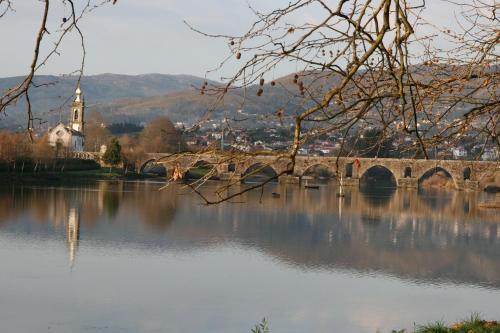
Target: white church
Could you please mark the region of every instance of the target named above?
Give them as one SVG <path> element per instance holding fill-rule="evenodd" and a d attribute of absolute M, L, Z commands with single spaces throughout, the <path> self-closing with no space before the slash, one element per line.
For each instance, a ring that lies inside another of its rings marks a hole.
<path fill-rule="evenodd" d="M 85 138 L 84 131 L 84 118 L 85 104 L 79 84 L 75 92 L 75 98 L 72 104 L 70 114 L 70 121 L 68 125 L 60 122 L 54 127 L 48 130 L 48 139 L 50 146 L 54 147 L 58 154 L 64 150 L 71 152 L 84 152 L 84 142 Z"/>

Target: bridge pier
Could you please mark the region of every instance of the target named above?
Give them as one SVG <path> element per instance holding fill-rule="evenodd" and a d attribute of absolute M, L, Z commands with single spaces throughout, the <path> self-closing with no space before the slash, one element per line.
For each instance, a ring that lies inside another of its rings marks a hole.
<path fill-rule="evenodd" d="M 242 174 L 241 173 L 229 172 L 223 172 L 219 173 L 219 180 L 224 181 L 234 181 L 241 182 L 242 176 Z"/>
<path fill-rule="evenodd" d="M 360 183 L 360 179 L 358 178 L 343 178 L 342 181 L 342 185 L 348 187 L 359 187 Z"/>
<path fill-rule="evenodd" d="M 407 177 L 405 178 L 401 178 L 397 180 L 397 186 L 400 188 L 418 188 L 418 179 L 413 177 Z"/>
<path fill-rule="evenodd" d="M 278 182 L 281 184 L 300 184 L 301 180 L 301 177 L 292 175 L 283 175 L 278 178 Z"/>
<path fill-rule="evenodd" d="M 478 191 L 479 189 L 479 181 L 467 180 L 459 180 L 457 181 L 456 182 L 456 188 L 457 190 L 474 191 Z"/>

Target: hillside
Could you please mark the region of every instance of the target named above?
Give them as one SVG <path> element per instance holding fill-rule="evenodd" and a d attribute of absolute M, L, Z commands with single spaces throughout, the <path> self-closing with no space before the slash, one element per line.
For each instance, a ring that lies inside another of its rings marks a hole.
<path fill-rule="evenodd" d="M 138 123 L 147 121 L 157 116 L 167 116 L 173 121 L 192 123 L 207 113 L 213 111 L 212 116 L 217 119 L 227 112 L 231 117 L 235 117 L 235 111 L 241 109 L 244 113 L 238 116 L 238 119 L 246 119 L 245 114 L 274 114 L 277 108 L 287 105 L 291 111 L 300 108 L 297 100 L 288 98 L 288 94 L 282 88 L 278 87 L 271 89 L 260 97 L 256 96 L 256 87 L 251 87 L 246 94 L 241 90 L 230 91 L 224 98 L 223 103 L 218 103 L 215 97 L 208 95 L 201 95 L 199 91 L 192 89 L 183 90 L 150 97 L 125 99 L 104 105 L 99 105 L 88 109 L 99 111 L 108 122 L 126 121 Z"/>
<path fill-rule="evenodd" d="M 108 122 L 125 121 L 138 123 L 147 121 L 161 115 L 169 117 L 173 121 L 179 121 L 186 122 L 191 124 L 202 117 L 209 111 L 213 111 L 212 117 L 216 119 L 226 115 L 239 120 L 252 119 L 244 125 L 251 126 L 255 125 L 255 117 L 248 118 L 248 115 L 274 115 L 279 108 L 285 108 L 288 115 L 295 114 L 304 109 L 310 101 L 300 96 L 298 87 L 294 82 L 295 73 L 275 80 L 274 84 L 268 82 L 262 87 L 264 91 L 261 97 L 257 95 L 259 85 L 253 85 L 246 90 L 240 89 L 231 90 L 225 95 L 222 103 L 217 103 L 216 98 L 208 94 L 202 95 L 197 89 L 189 89 L 171 92 L 156 96 L 125 99 L 104 105 L 99 105 L 89 109 L 99 111 Z M 330 87 L 338 81 L 339 77 L 322 77 L 316 73 L 301 73 L 300 79 L 320 96 L 326 87 Z M 236 114 L 236 110 L 243 110 L 242 114 Z"/>
<path fill-rule="evenodd" d="M 188 90 L 201 86 L 205 79 L 187 75 L 175 75 L 153 74 L 137 75 L 99 74 L 101 75 L 86 76 L 82 78 L 81 85 L 85 95 L 87 105 L 91 107 L 127 98 L 138 98 L 155 96 L 177 91 Z M 67 102 L 71 97 L 75 88 L 76 76 L 58 76 L 44 75 L 35 77 L 34 84 L 43 86 L 31 90 L 30 96 L 35 114 L 49 121 L 59 120 L 59 109 L 63 104 L 63 120 L 66 116 L 64 112 L 67 108 Z M 13 127 L 25 125 L 25 103 L 21 101 L 7 109 L 7 116 L 0 116 L 0 127 Z M 21 82 L 22 77 L 0 78 L 0 95 L 8 89 Z"/>
<path fill-rule="evenodd" d="M 314 103 L 312 99 L 302 97 L 299 89 L 301 81 L 307 90 L 307 95 L 312 94 L 315 100 L 320 100 L 325 90 L 337 84 L 342 77 L 330 73 L 314 71 L 291 74 L 275 80 L 272 85 L 268 79 L 263 86 L 263 93 L 259 97 L 257 91 L 261 88 L 258 84 L 250 87 L 245 91 L 241 89 L 230 90 L 224 98 L 223 103 L 216 103 L 215 98 L 208 93 L 203 96 L 197 88 L 201 87 L 205 80 L 194 76 L 151 74 L 132 76 L 128 75 L 106 74 L 83 77 L 82 87 L 89 111 L 95 111 L 101 114 L 108 123 L 125 122 L 141 123 L 146 122 L 158 116 L 166 116 L 175 122 L 181 121 L 190 124 L 194 123 L 210 110 L 214 111 L 211 117 L 218 119 L 225 115 L 238 120 L 251 119 L 240 124 L 248 126 L 256 125 L 254 117 L 248 117 L 247 114 L 271 116 L 276 121 L 275 113 L 280 107 L 286 111 L 285 116 L 291 116 Z M 36 85 L 52 83 L 33 90 L 30 95 L 35 115 L 52 124 L 61 119 L 66 121 L 68 107 L 75 85 L 75 77 L 38 76 L 35 81 Z M 0 115 L 0 128 L 4 127 L 13 128 L 25 125 L 25 106 L 22 101 L 8 110 L 7 117 Z M 415 75 L 428 81 L 437 76 L 446 77 L 461 70 L 444 65 L 436 69 L 417 65 Z M 20 77 L 0 78 L 0 93 L 20 81 Z M 462 114 L 468 108 L 464 105 L 459 105 L 446 116 L 451 119 Z M 471 79 L 471 86 L 478 86 L 478 79 Z M 489 70 L 497 73 L 499 68 L 495 67 Z M 211 81 L 209 87 L 219 83 Z M 243 110 L 238 114 L 236 110 Z M 441 106 L 436 104 L 436 109 Z M 298 80 L 294 77 L 298 74 Z M 463 93 L 470 89 L 466 88 Z"/>
<path fill-rule="evenodd" d="M 159 115 L 167 116 L 173 120 L 193 123 L 208 111 L 214 109 L 216 119 L 224 110 L 233 111 L 243 109 L 245 113 L 256 114 L 273 114 L 277 108 L 286 106 L 291 111 L 300 108 L 300 99 L 292 96 L 298 93 L 293 85 L 293 76 L 278 79 L 276 86 L 271 87 L 269 83 L 265 85 L 265 93 L 260 97 L 256 96 L 258 87 L 250 87 L 246 93 L 242 90 L 234 90 L 227 94 L 222 105 L 220 103 L 213 109 L 215 98 L 208 95 L 202 95 L 195 88 L 200 87 L 205 80 L 195 76 L 151 74 L 133 76 L 113 74 L 104 74 L 84 77 L 81 84 L 89 111 L 97 111 L 110 123 L 127 121 L 137 123 L 146 122 Z M 34 83 L 42 86 L 31 90 L 30 96 L 35 116 L 40 118 L 52 125 L 60 119 L 66 121 L 68 108 L 76 83 L 76 77 L 36 76 Z M 22 101 L 8 108 L 6 116 L 0 116 L 0 128 L 23 128 L 26 124 L 25 103 Z M 9 78 L 0 78 L 0 94 L 21 81 L 23 77 L 11 77 Z M 217 85 L 217 82 L 209 81 L 210 85 Z"/>

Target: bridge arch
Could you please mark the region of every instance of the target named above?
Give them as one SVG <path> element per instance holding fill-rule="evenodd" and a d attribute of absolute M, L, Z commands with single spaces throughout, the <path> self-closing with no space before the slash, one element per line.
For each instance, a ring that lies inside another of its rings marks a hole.
<path fill-rule="evenodd" d="M 403 178 L 411 178 L 412 176 L 412 168 L 410 166 L 406 166 L 404 169 L 403 174 Z"/>
<path fill-rule="evenodd" d="M 344 177 L 348 178 L 352 178 L 354 174 L 354 163 L 352 162 L 348 162 L 350 163 L 346 163 L 344 168 L 345 168 L 344 172 Z"/>
<path fill-rule="evenodd" d="M 418 186 L 419 188 L 425 185 L 425 182 L 431 177 L 435 175 L 441 175 L 446 178 L 450 180 L 454 189 L 458 189 L 457 180 L 449 170 L 441 166 L 435 166 L 425 170 L 419 175 L 418 180 Z M 434 187 L 447 187 L 448 183 L 443 180 L 440 181 L 432 182 L 427 186 Z"/>
<path fill-rule="evenodd" d="M 158 162 L 156 159 L 149 159 L 148 161 L 144 162 L 141 166 L 139 170 L 139 173 L 143 173 L 146 171 L 149 173 L 155 174 L 158 176 L 165 176 L 168 174 L 168 170 L 169 170 L 167 166 Z M 149 168 L 149 170 L 145 169 Z"/>
<path fill-rule="evenodd" d="M 257 182 L 266 180 L 272 177 L 277 177 L 278 173 L 275 168 L 271 165 L 263 163 L 258 162 L 250 165 L 246 167 L 244 172 L 242 174 L 243 182 L 251 181 L 255 181 Z"/>
<path fill-rule="evenodd" d="M 471 180 L 472 172 L 471 168 L 469 167 L 465 167 L 463 170 L 463 178 L 464 182 L 466 180 Z"/>
<path fill-rule="evenodd" d="M 378 182 L 382 181 L 386 182 L 387 187 L 397 187 L 398 181 L 397 174 L 387 166 L 380 164 L 374 164 L 369 167 L 361 173 L 360 178 L 360 186 L 365 186 L 371 179 L 369 178 L 374 178 L 374 181 L 378 181 Z"/>
<path fill-rule="evenodd" d="M 200 159 L 191 165 L 185 175 L 186 178 L 192 178 L 197 179 L 205 177 L 209 175 L 211 177 L 209 178 L 216 177 L 217 177 L 218 173 L 216 168 L 214 164 L 206 160 Z"/>
<path fill-rule="evenodd" d="M 196 167 L 194 168 L 201 167 L 208 167 L 213 168 L 213 163 L 210 163 L 209 161 L 202 159 L 198 159 L 200 160 L 196 160 L 196 162 L 192 164 L 192 167 Z"/>
<path fill-rule="evenodd" d="M 335 171 L 333 171 L 331 167 L 324 163 L 317 163 L 308 166 L 304 169 L 301 175 L 302 177 L 307 176 L 312 173 L 317 173 L 319 177 L 320 176 L 326 177 L 329 178 L 333 178 L 335 175 Z"/>
<path fill-rule="evenodd" d="M 158 161 L 154 158 L 150 158 L 152 159 L 149 159 L 145 161 L 141 164 L 139 169 L 139 173 L 143 173 L 146 166 L 149 164 Z"/>

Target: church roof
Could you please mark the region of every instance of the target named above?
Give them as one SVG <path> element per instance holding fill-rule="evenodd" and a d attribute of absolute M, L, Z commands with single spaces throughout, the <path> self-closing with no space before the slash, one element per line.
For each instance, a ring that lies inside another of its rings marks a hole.
<path fill-rule="evenodd" d="M 70 128 L 66 128 L 71 132 L 71 134 L 76 136 L 80 136 L 84 137 L 84 134 L 82 132 L 74 130 Z"/>
<path fill-rule="evenodd" d="M 60 122 L 57 125 L 49 129 L 49 132 L 51 132 L 57 128 L 63 129 L 64 130 L 74 136 L 79 136 L 84 137 L 84 135 L 82 132 L 78 131 L 75 130 L 65 125 L 64 123 Z"/>

